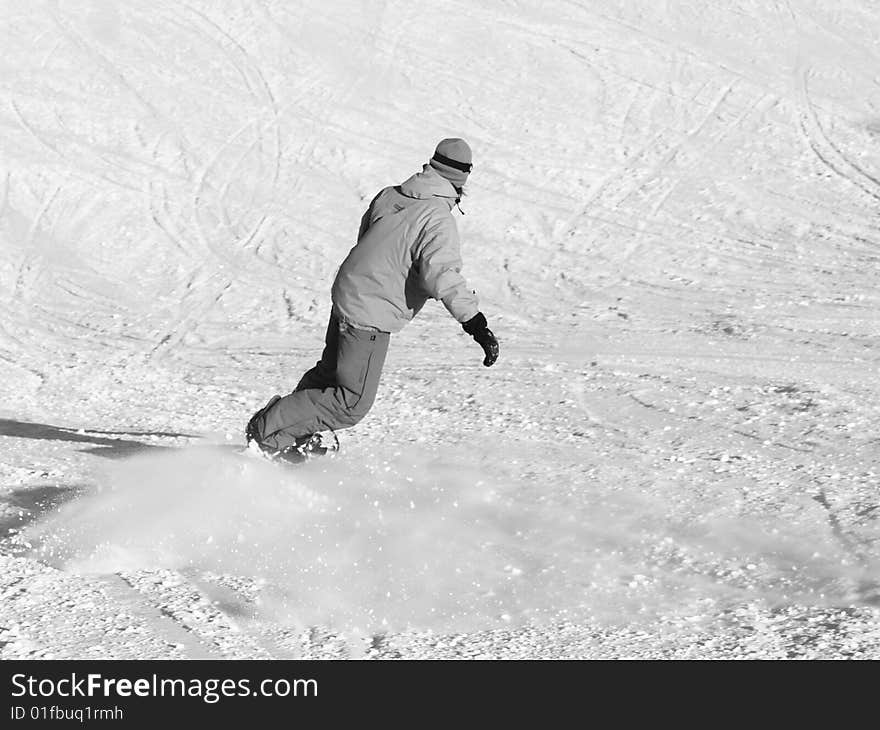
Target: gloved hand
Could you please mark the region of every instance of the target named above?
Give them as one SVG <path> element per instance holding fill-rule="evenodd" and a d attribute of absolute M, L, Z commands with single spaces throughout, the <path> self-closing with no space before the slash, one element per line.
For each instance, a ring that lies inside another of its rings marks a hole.
<path fill-rule="evenodd" d="M 498 357 L 499 353 L 499 345 L 493 333 L 488 327 L 485 316 L 479 311 L 475 316 L 462 324 L 464 331 L 471 335 L 478 344 L 483 348 L 485 355 L 483 362 L 484 366 L 490 366 L 494 364 Z"/>

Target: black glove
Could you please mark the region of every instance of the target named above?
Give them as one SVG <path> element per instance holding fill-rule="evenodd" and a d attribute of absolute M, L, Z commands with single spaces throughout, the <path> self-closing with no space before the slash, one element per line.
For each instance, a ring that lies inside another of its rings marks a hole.
<path fill-rule="evenodd" d="M 499 345 L 493 333 L 488 327 L 485 316 L 479 311 L 475 316 L 462 324 L 464 331 L 471 335 L 478 344 L 483 348 L 485 355 L 483 362 L 484 366 L 490 366 L 494 364 L 498 357 L 499 353 Z"/>

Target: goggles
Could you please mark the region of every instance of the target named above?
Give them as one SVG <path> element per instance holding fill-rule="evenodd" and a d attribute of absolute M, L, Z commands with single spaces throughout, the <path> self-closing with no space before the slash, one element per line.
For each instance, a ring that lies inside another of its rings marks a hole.
<path fill-rule="evenodd" d="M 473 167 L 472 163 L 465 163 L 457 161 L 435 153 L 433 158 L 436 162 L 466 173 L 470 173 Z"/>

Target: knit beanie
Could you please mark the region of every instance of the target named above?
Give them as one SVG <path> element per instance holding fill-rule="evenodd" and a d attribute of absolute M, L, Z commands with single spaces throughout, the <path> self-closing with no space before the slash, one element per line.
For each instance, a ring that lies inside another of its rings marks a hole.
<path fill-rule="evenodd" d="M 453 186 L 459 189 L 464 187 L 472 167 L 472 154 L 469 145 L 463 140 L 459 138 L 447 138 L 439 142 L 429 164 L 442 176 L 451 182 Z"/>

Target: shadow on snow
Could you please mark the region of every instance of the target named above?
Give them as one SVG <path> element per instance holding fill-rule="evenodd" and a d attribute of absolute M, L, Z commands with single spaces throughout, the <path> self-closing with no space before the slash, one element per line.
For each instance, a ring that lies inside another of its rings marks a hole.
<path fill-rule="evenodd" d="M 89 444 L 92 448 L 81 449 L 85 452 L 108 458 L 124 458 L 146 450 L 164 450 L 170 447 L 120 437 L 125 436 L 142 436 L 176 438 L 196 438 L 191 434 L 156 431 L 113 431 L 74 429 L 38 423 L 26 422 L 8 419 L 0 419 L 0 436 L 6 436 L 36 440 L 50 440 Z"/>

